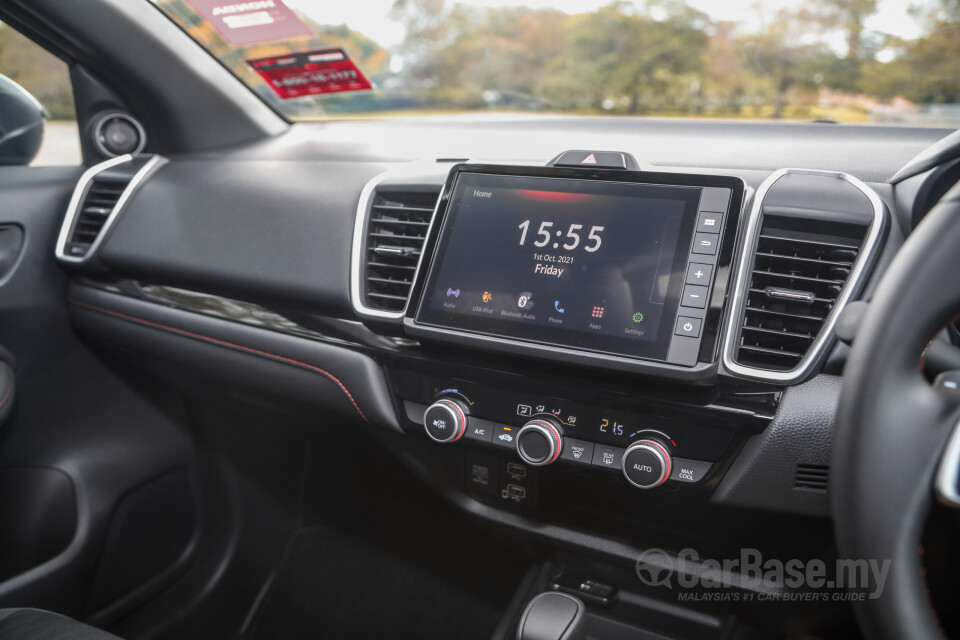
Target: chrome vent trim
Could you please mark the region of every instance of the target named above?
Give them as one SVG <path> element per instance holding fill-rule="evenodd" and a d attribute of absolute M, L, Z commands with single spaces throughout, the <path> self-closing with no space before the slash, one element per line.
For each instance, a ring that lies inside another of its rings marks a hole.
<path fill-rule="evenodd" d="M 55 249 L 55 255 L 58 260 L 73 264 L 83 264 L 94 256 L 115 222 L 118 215 L 141 182 L 168 160 L 155 154 L 133 175 L 105 220 L 97 236 L 83 256 L 75 256 L 66 254 L 66 248 L 82 207 L 95 177 L 102 172 L 113 167 L 132 161 L 134 157 L 130 154 L 119 156 L 93 166 L 83 173 L 75 188 L 68 206 Z"/>
<path fill-rule="evenodd" d="M 887 222 L 887 212 L 877 193 L 856 177 L 840 172 L 787 168 L 773 173 L 760 185 L 746 221 L 724 339 L 722 358 L 724 369 L 737 376 L 755 381 L 788 384 L 800 382 L 813 371 L 833 341 L 836 322 L 845 305 L 862 286 L 864 273 L 875 259 L 880 238 Z M 737 360 L 740 334 L 762 225 L 764 199 L 774 184 L 786 175 L 805 175 L 836 178 L 847 182 L 863 193 L 871 203 L 874 214 L 851 270 L 818 334 L 797 366 L 783 371 L 763 369 L 740 364 Z"/>
<path fill-rule="evenodd" d="M 351 260 L 351 278 L 350 287 L 352 306 L 358 315 L 373 319 L 398 320 L 404 317 L 410 305 L 409 294 L 401 310 L 389 311 L 368 307 L 364 297 L 366 246 L 368 232 L 368 218 L 372 215 L 378 194 L 378 189 L 387 179 L 401 177 L 408 172 L 424 171 L 422 165 L 403 169 L 389 170 L 371 179 L 362 190 L 356 215 Z M 442 189 L 438 189 L 438 194 L 423 239 L 425 244 L 433 229 L 438 207 L 444 195 Z M 411 278 L 411 286 L 417 281 L 424 259 L 424 252 L 420 250 Z M 385 193 L 391 191 L 384 188 Z"/>

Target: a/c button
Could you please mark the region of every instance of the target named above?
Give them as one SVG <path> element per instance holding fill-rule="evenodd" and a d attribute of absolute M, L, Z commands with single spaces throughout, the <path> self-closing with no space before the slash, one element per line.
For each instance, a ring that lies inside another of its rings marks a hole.
<path fill-rule="evenodd" d="M 496 427 L 495 423 L 470 416 L 468 419 L 466 430 L 464 434 L 466 438 L 478 440 L 488 443 L 492 441 L 493 433 Z"/>
<path fill-rule="evenodd" d="M 697 338 L 700 336 L 702 319 L 698 318 L 680 316 L 677 320 L 675 335 Z"/>

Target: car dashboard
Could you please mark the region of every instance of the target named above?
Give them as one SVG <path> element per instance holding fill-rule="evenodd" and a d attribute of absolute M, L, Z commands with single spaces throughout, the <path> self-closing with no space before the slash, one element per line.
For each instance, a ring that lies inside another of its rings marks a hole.
<path fill-rule="evenodd" d="M 251 394 L 335 412 L 347 429 L 360 424 L 372 445 L 386 447 L 435 490 L 466 511 L 535 539 L 631 561 L 646 546 L 709 548 L 763 522 L 773 533 L 759 545 L 795 544 L 797 518 L 826 518 L 830 441 L 847 347 L 834 331 L 844 308 L 869 292 L 938 188 L 956 172 L 956 159 L 902 174 L 912 158 L 949 133 L 945 130 L 786 124 L 578 119 L 462 122 L 453 118 L 432 122 L 299 124 L 277 139 L 220 153 L 118 158 L 92 168 L 80 178 L 63 224 L 55 255 L 73 275 L 69 295 L 73 323 L 86 336 L 168 377 L 182 369 Z"/>

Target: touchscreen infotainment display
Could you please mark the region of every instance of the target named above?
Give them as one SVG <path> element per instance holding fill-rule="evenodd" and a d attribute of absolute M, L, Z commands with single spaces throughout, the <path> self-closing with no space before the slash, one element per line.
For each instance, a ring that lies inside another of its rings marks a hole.
<path fill-rule="evenodd" d="M 416 319 L 417 324 L 641 358 L 664 359 L 672 337 L 701 194 L 700 187 L 462 172 L 455 181 Z"/>

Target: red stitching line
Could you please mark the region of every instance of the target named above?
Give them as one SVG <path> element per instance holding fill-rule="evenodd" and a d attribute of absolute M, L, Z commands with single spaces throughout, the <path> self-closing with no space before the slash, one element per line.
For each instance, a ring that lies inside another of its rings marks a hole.
<path fill-rule="evenodd" d="M 350 392 L 339 379 L 327 371 L 318 367 L 278 355 L 211 337 L 132 316 L 109 309 L 74 300 L 71 300 L 73 304 L 141 324 L 153 327 L 236 349 L 305 368 L 321 374 L 336 384 L 346 395 L 358 413 L 364 421 L 369 422 Z"/>

